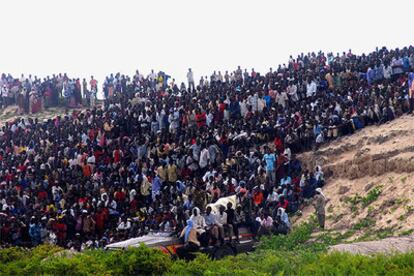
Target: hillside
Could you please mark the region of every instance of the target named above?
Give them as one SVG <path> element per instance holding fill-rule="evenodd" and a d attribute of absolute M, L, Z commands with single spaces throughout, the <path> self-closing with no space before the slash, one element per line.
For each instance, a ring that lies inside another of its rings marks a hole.
<path fill-rule="evenodd" d="M 368 127 L 350 136 L 346 136 L 329 143 L 315 152 L 307 152 L 299 156 L 307 168 L 312 168 L 320 164 L 324 171 L 327 183 L 323 188 L 325 194 L 328 199 L 327 208 L 327 229 L 332 232 L 337 232 L 346 235 L 349 241 L 357 240 L 359 241 L 377 239 L 392 236 L 407 235 L 413 231 L 414 223 L 414 135 L 414 117 L 407 115 L 383 125 Z M 307 206 L 303 211 L 303 216 L 298 219 L 296 223 L 307 220 L 314 211 L 312 206 Z"/>
<path fill-rule="evenodd" d="M 293 230 L 289 235 L 263 237 L 254 252 L 214 261 L 201 254 L 191 262 L 175 260 L 157 250 L 153 250 L 143 247 L 120 251 L 93 250 L 75 254 L 54 246 L 42 245 L 30 250 L 21 247 L 0 249 L 0 275 L 94 275 L 98 274 L 107 275 L 258 275 L 351 275 L 359 274 L 376 275 L 412 275 L 414 271 L 414 236 L 409 236 L 414 226 L 414 147 L 413 143 L 414 123 L 413 117 L 405 116 L 387 124 L 377 127 L 368 127 L 351 136 L 343 137 L 326 145 L 317 151 L 304 153 L 299 156 L 306 167 L 311 168 L 317 165 L 322 165 L 327 181 L 323 189 L 328 199 L 327 210 L 327 231 L 319 233 L 312 217 L 313 207 L 307 206 L 303 211 L 303 215 L 296 220 Z M 41 114 L 44 118 L 65 112 L 61 110 Z M 7 120 L 14 118 L 13 113 L 8 113 Z M 399 252 L 399 254 L 374 254 L 379 252 L 388 253 Z M 372 254 L 372 256 L 356 255 L 350 253 Z M 405 236 L 396 238 L 383 238 L 391 236 Z"/>

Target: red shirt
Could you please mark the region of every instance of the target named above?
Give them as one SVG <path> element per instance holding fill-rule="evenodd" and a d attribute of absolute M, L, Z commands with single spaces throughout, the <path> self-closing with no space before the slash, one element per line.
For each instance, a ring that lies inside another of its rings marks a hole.
<path fill-rule="evenodd" d="M 66 238 L 66 234 L 67 228 L 66 224 L 60 222 L 56 222 L 58 223 L 54 224 L 53 229 L 55 230 L 57 238 L 60 240 L 64 240 Z"/>
<path fill-rule="evenodd" d="M 260 205 L 263 201 L 264 197 L 263 198 L 263 193 L 261 192 L 256 192 L 255 194 L 254 192 L 253 199 L 253 200 L 256 205 Z"/>
<path fill-rule="evenodd" d="M 278 208 L 282 207 L 283 208 L 286 210 L 287 210 L 288 204 L 288 200 L 285 199 L 283 202 L 279 202 L 278 204 Z"/>
<path fill-rule="evenodd" d="M 79 199 L 79 203 L 82 203 L 83 206 L 85 206 L 85 204 L 88 200 L 88 198 L 87 197 L 83 197 Z"/>
<path fill-rule="evenodd" d="M 13 174 L 12 173 L 8 173 L 7 175 L 6 173 L 5 180 L 6 181 L 12 181 L 13 179 Z"/>
<path fill-rule="evenodd" d="M 45 191 L 40 191 L 38 194 L 38 199 L 41 201 L 45 200 L 47 197 L 47 192 Z"/>
<path fill-rule="evenodd" d="M 122 152 L 119 150 L 115 150 L 113 154 L 114 158 L 114 162 L 117 163 L 119 163 L 122 155 Z"/>
<path fill-rule="evenodd" d="M 279 153 L 283 153 L 284 149 L 282 139 L 278 137 L 276 137 L 274 141 L 274 144 Z"/>
<path fill-rule="evenodd" d="M 119 191 L 115 192 L 114 196 L 116 201 L 124 201 L 126 197 L 125 193 L 122 191 Z"/>
<path fill-rule="evenodd" d="M 100 212 L 95 215 L 96 227 L 101 230 L 104 228 L 106 219 L 107 219 L 107 216 L 105 212 L 103 211 Z"/>
<path fill-rule="evenodd" d="M 206 114 L 205 112 L 201 112 L 203 113 L 196 114 L 195 118 L 197 123 L 197 127 L 202 127 L 206 125 Z"/>
<path fill-rule="evenodd" d="M 93 141 L 95 137 L 95 133 L 94 129 L 90 129 L 88 133 L 89 138 L 92 142 Z"/>
<path fill-rule="evenodd" d="M 99 150 L 96 150 L 94 153 L 95 158 L 95 162 L 98 163 L 99 163 L 100 159 L 103 154 L 103 152 Z"/>
<path fill-rule="evenodd" d="M 220 103 L 222 104 L 219 104 L 219 110 L 220 112 L 224 112 L 225 108 L 225 104 L 224 103 Z"/>

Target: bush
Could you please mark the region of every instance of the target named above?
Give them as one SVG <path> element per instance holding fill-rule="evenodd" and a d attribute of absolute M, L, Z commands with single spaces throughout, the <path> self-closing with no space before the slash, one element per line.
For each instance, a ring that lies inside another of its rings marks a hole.
<path fill-rule="evenodd" d="M 8 248 L 0 250 L 0 274 L 8 275 L 19 274 L 32 274 L 36 273 L 41 261 L 46 258 L 52 256 L 63 249 L 56 246 L 48 245 L 41 245 L 31 250 L 16 247 L 14 248 Z"/>
<path fill-rule="evenodd" d="M 71 253 L 57 247 L 43 245 L 31 250 L 27 250 L 19 248 L 0 249 L 0 275 L 7 275 L 167 275 L 358 275 L 414 275 L 414 252 L 405 254 L 364 256 L 338 252 L 328 253 L 326 249 L 328 245 L 340 242 L 348 234 L 336 235 L 326 232 L 313 239 L 311 235 L 315 225 L 314 221 L 297 227 L 288 236 L 274 236 L 262 238 L 258 249 L 253 253 L 227 257 L 223 259 L 214 261 L 204 254 L 200 254 L 192 261 L 187 262 L 182 260 L 172 261 L 170 257 L 159 251 L 143 246 L 122 251 L 110 251 L 96 250 L 79 253 Z"/>
<path fill-rule="evenodd" d="M 0 250 L 0 255 L 3 260 L 0 265 L 0 274 L 9 275 L 38 275 L 42 274 L 53 275 L 94 275 L 98 274 L 103 275 L 148 275 L 152 274 L 159 275 L 165 273 L 171 265 L 171 258 L 158 250 L 154 250 L 144 246 L 141 246 L 123 251 L 112 251 L 108 252 L 100 250 L 88 251 L 81 253 L 72 253 L 57 247 L 47 246 L 40 246 L 31 250 L 25 250 L 17 248 L 13 248 Z M 58 255 L 54 254 L 60 251 L 63 251 Z"/>
<path fill-rule="evenodd" d="M 294 251 L 301 250 L 322 251 L 326 249 L 327 245 L 332 244 L 327 242 L 327 237 L 323 234 L 318 238 L 310 242 L 312 236 L 313 231 L 317 226 L 314 220 L 309 221 L 311 222 L 306 222 L 295 228 L 287 235 L 279 235 L 265 236 L 261 238 L 258 248 L 263 250 L 267 249 L 271 249 L 277 251 Z"/>
<path fill-rule="evenodd" d="M 235 257 L 230 257 L 215 261 L 211 261 L 204 256 L 200 256 L 190 262 L 179 261 L 175 262 L 167 274 L 172 275 L 365 275 L 413 275 L 414 271 L 414 253 L 401 254 L 390 256 L 380 255 L 370 256 L 354 255 L 347 253 L 321 253 L 313 254 L 308 251 L 292 252 L 268 250 L 261 250 L 250 255 L 239 255 Z"/>
<path fill-rule="evenodd" d="M 10 248 L 0 249 L 0 264 L 4 264 L 20 259 L 25 258 L 26 254 L 28 254 L 30 251 L 24 249 L 19 247 L 14 247 Z"/>

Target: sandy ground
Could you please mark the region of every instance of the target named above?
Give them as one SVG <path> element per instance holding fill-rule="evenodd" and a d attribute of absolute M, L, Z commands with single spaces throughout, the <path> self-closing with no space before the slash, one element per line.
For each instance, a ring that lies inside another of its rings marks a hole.
<path fill-rule="evenodd" d="M 374 238 L 383 234 L 387 236 L 395 236 L 407 234 L 414 228 L 414 117 L 406 115 L 385 125 L 368 127 L 350 136 L 343 137 L 326 145 L 315 153 L 309 152 L 300 155 L 299 157 L 309 169 L 318 165 L 322 166 L 327 182 L 323 190 L 328 200 L 326 208 L 327 228 L 332 231 L 344 232 L 352 230 L 349 240 Z M 307 220 L 314 210 L 310 205 L 303 210 L 303 215 L 296 223 Z M 374 195 L 376 191 L 380 191 L 378 195 Z"/>

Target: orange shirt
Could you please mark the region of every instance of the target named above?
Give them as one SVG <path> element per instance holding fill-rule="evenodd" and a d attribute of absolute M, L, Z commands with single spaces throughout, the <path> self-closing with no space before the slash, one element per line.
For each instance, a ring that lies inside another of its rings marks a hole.
<path fill-rule="evenodd" d="M 82 169 L 83 173 L 84 176 L 86 177 L 90 177 L 92 174 L 92 170 L 90 165 L 86 164 L 87 165 L 84 165 Z"/>

